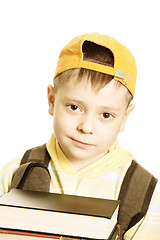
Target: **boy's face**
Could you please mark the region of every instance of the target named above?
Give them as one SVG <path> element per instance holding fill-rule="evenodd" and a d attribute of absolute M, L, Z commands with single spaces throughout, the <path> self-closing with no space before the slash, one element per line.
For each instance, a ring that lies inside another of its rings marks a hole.
<path fill-rule="evenodd" d="M 126 95 L 127 89 L 122 86 L 116 88 L 114 85 L 114 80 L 96 93 L 91 86 L 90 82 L 84 79 L 79 84 L 72 78 L 68 81 L 66 81 L 59 87 L 54 99 L 51 104 L 53 116 L 53 126 L 55 135 L 63 152 L 71 162 L 81 162 L 85 165 L 97 160 L 106 154 L 116 139 L 119 132 L 123 131 L 125 123 L 129 114 L 135 106 L 131 105 L 127 108 L 127 104 Z"/>

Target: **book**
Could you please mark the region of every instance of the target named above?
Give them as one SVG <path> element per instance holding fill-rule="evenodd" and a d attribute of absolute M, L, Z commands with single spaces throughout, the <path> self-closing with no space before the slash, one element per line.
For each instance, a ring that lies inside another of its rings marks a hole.
<path fill-rule="evenodd" d="M 11 230 L 0 229 L 0 239 L 7 240 L 29 240 L 27 239 L 32 240 L 45 240 L 49 239 L 60 240 L 82 240 L 82 239 L 66 237 L 53 235 L 53 234 L 51 235 L 32 232 L 21 231 Z"/>
<path fill-rule="evenodd" d="M 18 237 L 18 232 L 22 234 L 42 234 L 47 239 L 56 236 L 60 240 L 60 236 L 67 237 L 85 239 L 110 239 L 111 234 L 117 223 L 117 218 L 119 201 L 99 198 L 84 197 L 80 196 L 62 194 L 33 191 L 29 191 L 16 189 L 11 189 L 11 191 L 0 198 L 0 226 L 1 232 L 6 230 L 9 231 L 15 232 Z"/>
<path fill-rule="evenodd" d="M 0 227 L 0 239 L 7 240 L 29 240 L 47 240 L 49 237 L 49 239 L 60 240 L 86 240 L 83 238 L 78 238 L 59 236 L 53 234 L 49 235 L 44 233 L 39 233 L 27 231 L 19 231 L 8 229 L 10 230 L 2 229 Z M 111 234 L 109 239 L 112 240 L 118 240 L 120 235 L 120 229 L 116 226 L 112 234 Z"/>

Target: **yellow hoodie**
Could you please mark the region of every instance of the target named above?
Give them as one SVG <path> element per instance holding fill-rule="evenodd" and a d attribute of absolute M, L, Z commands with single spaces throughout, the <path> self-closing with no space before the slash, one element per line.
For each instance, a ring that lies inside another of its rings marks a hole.
<path fill-rule="evenodd" d="M 76 170 L 72 164 L 66 157 L 63 153 L 58 144 L 53 134 L 52 135 L 50 140 L 47 144 L 47 148 L 51 158 L 49 165 L 49 169 L 51 176 L 50 192 L 64 193 L 69 194 L 113 199 L 117 199 L 122 182 L 126 172 L 129 166 L 130 166 L 131 160 L 135 159 L 134 157 L 128 150 L 119 148 L 117 142 L 113 145 L 109 151 L 105 156 L 80 170 L 76 172 Z M 155 190 L 149 209 L 145 218 L 128 231 L 125 235 L 125 240 L 152 240 L 150 239 L 159 240 L 160 238 L 160 197 Z M 17 159 L 8 163 L 4 166 L 0 172 L 0 195 L 2 195 L 9 190 L 12 177 L 15 171 L 18 167 L 21 159 Z"/>

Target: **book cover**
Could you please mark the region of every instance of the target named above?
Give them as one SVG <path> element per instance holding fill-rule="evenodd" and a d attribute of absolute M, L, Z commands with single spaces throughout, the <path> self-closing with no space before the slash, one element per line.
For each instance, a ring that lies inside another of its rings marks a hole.
<path fill-rule="evenodd" d="M 13 189 L 8 193 L 6 194 L 0 199 L 0 210 L 2 218 L 0 218 L 0 229 L 10 229 L 20 231 L 34 232 L 49 235 L 51 234 L 60 236 L 76 237 L 94 239 L 108 239 L 117 222 L 117 215 L 119 202 L 115 200 L 102 199 L 98 198 L 93 198 L 69 195 L 62 194 L 28 191 Z"/>

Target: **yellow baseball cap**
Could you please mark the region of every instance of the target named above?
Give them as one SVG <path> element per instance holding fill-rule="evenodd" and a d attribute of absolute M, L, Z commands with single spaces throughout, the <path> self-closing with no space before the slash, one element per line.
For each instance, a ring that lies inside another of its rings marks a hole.
<path fill-rule="evenodd" d="M 113 76 L 115 80 L 120 81 L 131 93 L 134 97 L 136 81 L 137 73 L 137 69 L 135 59 L 131 52 L 125 46 L 121 44 L 115 39 L 109 36 L 105 35 L 101 35 L 98 33 L 92 33 L 90 34 L 86 34 L 76 37 L 69 42 L 62 50 L 59 57 L 55 74 L 54 78 L 63 72 L 70 69 L 79 68 L 83 68 L 92 70 L 107 74 Z M 96 63 L 83 60 L 83 55 L 82 46 L 85 41 L 89 41 L 101 46 L 108 48 L 113 53 L 114 57 L 114 67 L 111 67 Z"/>

